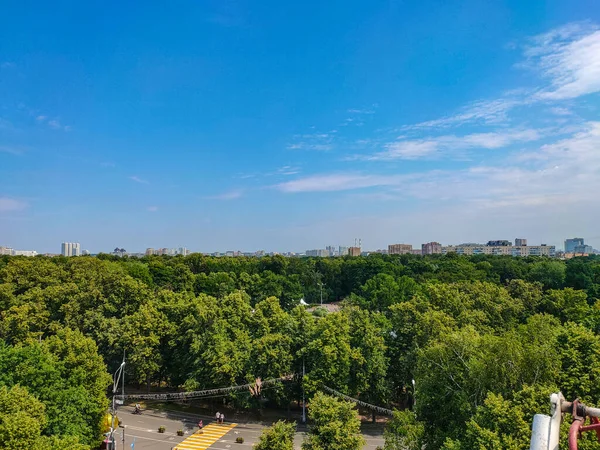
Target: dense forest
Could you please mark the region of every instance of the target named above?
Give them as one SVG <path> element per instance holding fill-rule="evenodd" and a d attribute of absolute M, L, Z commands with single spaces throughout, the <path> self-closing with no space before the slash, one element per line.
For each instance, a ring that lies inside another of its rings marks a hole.
<path fill-rule="evenodd" d="M 186 257 L 119 258 L 104 254 L 97 257 L 1 257 L 0 264 L 0 438 L 7 448 L 59 448 L 76 450 L 94 448 L 100 441 L 111 374 L 127 355 L 127 382 L 143 389 L 193 389 L 229 386 L 301 372 L 305 364 L 304 387 L 311 398 L 322 384 L 370 403 L 398 410 L 386 430 L 386 449 L 527 449 L 532 414 L 549 411 L 549 393 L 560 389 L 569 400 L 579 397 L 591 405 L 600 402 L 600 257 L 575 258 L 565 261 L 541 258 L 441 255 L 419 257 L 410 255 L 331 258 L 218 258 L 194 254 Z M 268 391 L 268 406 L 284 408 L 301 397 L 301 387 L 289 382 Z M 232 394 L 228 401 L 240 408 L 258 408 L 257 402 L 245 393 Z M 300 298 L 311 304 L 319 304 L 322 294 L 324 302 L 341 302 L 336 311 L 300 306 Z M 579 448 L 592 448 L 585 440 Z"/>

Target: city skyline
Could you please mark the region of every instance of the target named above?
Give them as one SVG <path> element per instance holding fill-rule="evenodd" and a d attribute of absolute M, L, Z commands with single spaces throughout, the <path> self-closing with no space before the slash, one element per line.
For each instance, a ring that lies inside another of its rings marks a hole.
<path fill-rule="evenodd" d="M 485 243 L 471 240 L 458 243 L 442 244 L 436 241 L 430 241 L 414 246 L 405 242 L 389 244 L 385 247 L 361 247 L 362 239 L 355 239 L 354 246 L 328 245 L 321 247 L 315 247 L 301 251 L 297 250 L 283 249 L 273 250 L 257 249 L 253 250 L 243 249 L 232 250 L 231 248 L 213 251 L 191 250 L 184 246 L 174 247 L 148 247 L 144 250 L 130 251 L 118 246 L 111 251 L 100 250 L 91 252 L 87 249 L 82 249 L 80 243 L 62 242 L 60 253 L 31 250 L 19 250 L 7 245 L 0 245 L 0 255 L 15 255 L 33 256 L 40 254 L 71 256 L 75 256 L 105 253 L 119 256 L 130 255 L 138 256 L 161 255 L 173 256 L 200 253 L 208 255 L 227 256 L 262 256 L 272 254 L 278 254 L 296 256 L 329 257 L 373 253 L 396 254 L 417 254 L 421 255 L 444 254 L 451 252 L 457 252 L 461 254 L 490 254 L 520 256 L 554 256 L 555 252 L 570 254 L 593 254 L 598 252 L 585 238 L 577 237 L 564 239 L 562 247 L 544 243 L 535 244 L 523 237 L 512 240 L 489 240 Z"/>
<path fill-rule="evenodd" d="M 85 2 L 77 6 L 62 0 L 31 6 L 12 2 L 2 11 L 9 18 L 0 29 L 0 235 L 3 245 L 56 253 L 55 244 L 70 236 L 93 252 L 111 250 L 117 244 L 143 252 L 149 244 L 177 248 L 184 242 L 193 250 L 206 252 L 241 249 L 304 251 L 321 243 L 348 246 L 360 235 L 366 248 L 385 248 L 400 237 L 416 246 L 434 240 L 441 243 L 480 242 L 512 236 L 528 236 L 530 245 L 544 243 L 562 248 L 565 235 L 585 236 L 592 246 L 600 247 L 596 192 L 600 191 L 600 10 L 593 0 L 508 2 L 438 2 L 434 8 L 422 2 L 307 2 L 291 4 L 267 0 L 260 3 L 183 1 L 164 9 L 150 3 L 144 10 L 108 0 L 100 10 Z"/>

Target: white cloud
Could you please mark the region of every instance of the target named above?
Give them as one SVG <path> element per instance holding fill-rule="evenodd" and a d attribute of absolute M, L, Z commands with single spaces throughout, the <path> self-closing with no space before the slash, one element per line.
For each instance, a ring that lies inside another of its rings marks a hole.
<path fill-rule="evenodd" d="M 328 174 L 316 175 L 297 179 L 282 183 L 275 186 L 278 190 L 287 193 L 312 192 L 337 191 L 350 190 L 382 186 L 389 186 L 398 185 L 404 181 L 408 176 L 388 175 L 365 175 L 353 173 L 339 173 L 337 174 Z"/>
<path fill-rule="evenodd" d="M 403 127 L 404 130 L 411 130 L 427 128 L 441 128 L 471 123 L 494 124 L 505 122 L 508 117 L 508 112 L 515 107 L 526 103 L 525 99 L 512 96 L 491 100 L 481 100 L 470 104 L 465 107 L 457 114 L 433 120 L 423 122 Z"/>
<path fill-rule="evenodd" d="M 533 39 L 534 45 L 526 49 L 526 54 L 529 58 L 529 62 L 540 68 L 544 76 L 550 79 L 551 86 L 538 93 L 537 97 L 541 99 L 556 100 L 569 99 L 600 91 L 600 30 L 595 26 L 588 24 L 571 24 L 537 37 Z"/>
<path fill-rule="evenodd" d="M 300 173 L 300 168 L 295 166 L 286 165 L 279 168 L 277 170 L 274 174 L 275 175 L 289 176 L 294 175 Z"/>
<path fill-rule="evenodd" d="M 550 84 L 542 83 L 535 89 L 520 88 L 505 92 L 502 97 L 490 100 L 480 100 L 466 106 L 456 114 L 403 127 L 404 130 L 418 130 L 430 128 L 440 128 L 470 124 L 497 124 L 509 121 L 509 112 L 519 106 L 532 105 L 539 101 L 572 99 L 583 95 L 600 92 L 600 31 L 596 25 L 585 23 L 574 23 L 555 29 L 531 39 L 530 44 L 524 51 L 525 61 L 517 66 L 539 71 Z"/>
<path fill-rule="evenodd" d="M 244 191 L 240 189 L 241 190 L 232 190 L 218 195 L 205 197 L 206 199 L 213 200 L 220 200 L 225 201 L 238 199 L 242 197 L 244 192 Z"/>
<path fill-rule="evenodd" d="M 47 116 L 43 115 L 38 115 L 36 118 L 36 120 L 40 122 L 44 122 L 47 118 Z"/>
<path fill-rule="evenodd" d="M 408 160 L 445 156 L 440 153 L 453 154 L 457 150 L 463 150 L 476 148 L 497 149 L 519 142 L 531 142 L 541 138 L 540 130 L 531 129 L 518 129 L 516 130 L 505 130 L 497 132 L 481 133 L 475 133 L 463 136 L 450 135 L 414 140 L 407 140 L 403 139 L 396 142 L 389 143 L 385 145 L 386 150 L 369 156 L 361 157 L 359 159 L 376 160 L 386 160 L 403 159 Z"/>
<path fill-rule="evenodd" d="M 7 212 L 24 210 L 28 207 L 28 203 L 23 201 L 8 197 L 0 197 L 0 212 Z"/>
<path fill-rule="evenodd" d="M 152 212 L 157 212 L 159 210 L 158 206 L 149 206 L 148 208 L 147 206 L 147 211 Z"/>
<path fill-rule="evenodd" d="M 52 120 L 48 121 L 48 126 L 55 129 L 59 129 L 62 128 L 60 122 L 57 120 Z"/>
<path fill-rule="evenodd" d="M 138 183 L 145 184 L 149 184 L 149 181 L 139 178 L 141 177 L 135 176 L 130 176 L 129 179 Z"/>
<path fill-rule="evenodd" d="M 553 114 L 559 116 L 568 116 L 573 115 L 573 113 L 570 109 L 562 107 L 553 107 L 548 110 Z"/>

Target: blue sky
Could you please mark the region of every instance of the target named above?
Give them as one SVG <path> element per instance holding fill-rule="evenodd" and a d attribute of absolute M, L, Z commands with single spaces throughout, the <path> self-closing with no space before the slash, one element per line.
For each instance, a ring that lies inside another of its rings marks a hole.
<path fill-rule="evenodd" d="M 332 245 L 347 245 L 361 237 L 365 248 L 374 249 L 401 242 L 417 245 L 434 239 L 444 244 L 525 237 L 532 243 L 562 244 L 564 238 L 581 235 L 600 248 L 600 101 L 600 7 L 596 0 L 336 1 L 181 1 L 167 2 L 4 2 L 0 19 L 0 245 L 58 253 L 61 241 L 78 241 L 91 252 L 185 246 L 196 251 L 235 250 L 301 251 Z"/>

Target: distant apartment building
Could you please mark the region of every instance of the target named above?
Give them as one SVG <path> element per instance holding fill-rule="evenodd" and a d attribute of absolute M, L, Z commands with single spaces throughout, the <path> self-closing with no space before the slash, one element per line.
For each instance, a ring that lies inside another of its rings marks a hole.
<path fill-rule="evenodd" d="M 61 252 L 62 256 L 70 257 L 75 256 L 80 256 L 81 252 L 80 243 L 63 242 L 61 246 Z"/>
<path fill-rule="evenodd" d="M 430 243 L 422 244 L 421 249 L 421 251 L 422 255 L 437 254 L 441 254 L 442 252 L 442 246 L 440 243 L 436 242 L 428 242 Z"/>
<path fill-rule="evenodd" d="M 38 252 L 34 250 L 15 250 L 13 253 L 14 256 L 18 256 L 33 257 L 38 255 Z"/>
<path fill-rule="evenodd" d="M 445 254 L 454 252 L 461 255 L 478 255 L 519 256 L 539 256 L 556 257 L 556 251 L 555 246 L 542 245 L 538 246 L 513 246 L 501 245 L 497 246 L 485 245 L 479 245 L 467 244 L 469 245 L 448 246 L 442 247 L 442 253 Z"/>
<path fill-rule="evenodd" d="M 151 256 L 154 255 L 155 250 L 153 249 L 155 248 L 147 248 L 145 252 L 146 257 L 147 256 Z"/>
<path fill-rule="evenodd" d="M 390 244 L 392 245 L 388 245 L 388 254 L 392 255 L 393 254 L 412 254 L 412 245 L 408 244 Z"/>
<path fill-rule="evenodd" d="M 353 257 L 360 256 L 361 256 L 361 248 L 359 247 L 349 247 L 348 252 L 349 255 Z"/>
<path fill-rule="evenodd" d="M 307 250 L 304 254 L 308 257 L 329 257 L 330 255 L 329 250 L 327 249 L 315 249 L 311 250 Z"/>
<path fill-rule="evenodd" d="M 584 240 L 583 238 L 572 238 L 570 239 L 566 239 L 565 242 L 565 253 L 575 253 L 575 249 L 577 246 L 581 246 L 585 245 Z"/>
<path fill-rule="evenodd" d="M 338 255 L 340 256 L 344 256 L 348 255 L 349 251 L 348 247 L 344 246 L 339 246 L 338 251 Z"/>
<path fill-rule="evenodd" d="M 0 255 L 13 255 L 14 250 L 13 249 L 13 248 L 8 247 L 0 246 Z"/>
<path fill-rule="evenodd" d="M 419 256 L 422 256 L 423 254 L 422 249 L 412 249 L 411 254 Z"/>
<path fill-rule="evenodd" d="M 527 246 L 527 239 L 521 238 L 516 238 L 515 241 L 515 246 L 520 247 Z"/>
<path fill-rule="evenodd" d="M 326 246 L 326 250 L 328 254 L 328 256 L 332 257 L 338 255 L 337 248 L 334 246 Z"/>

